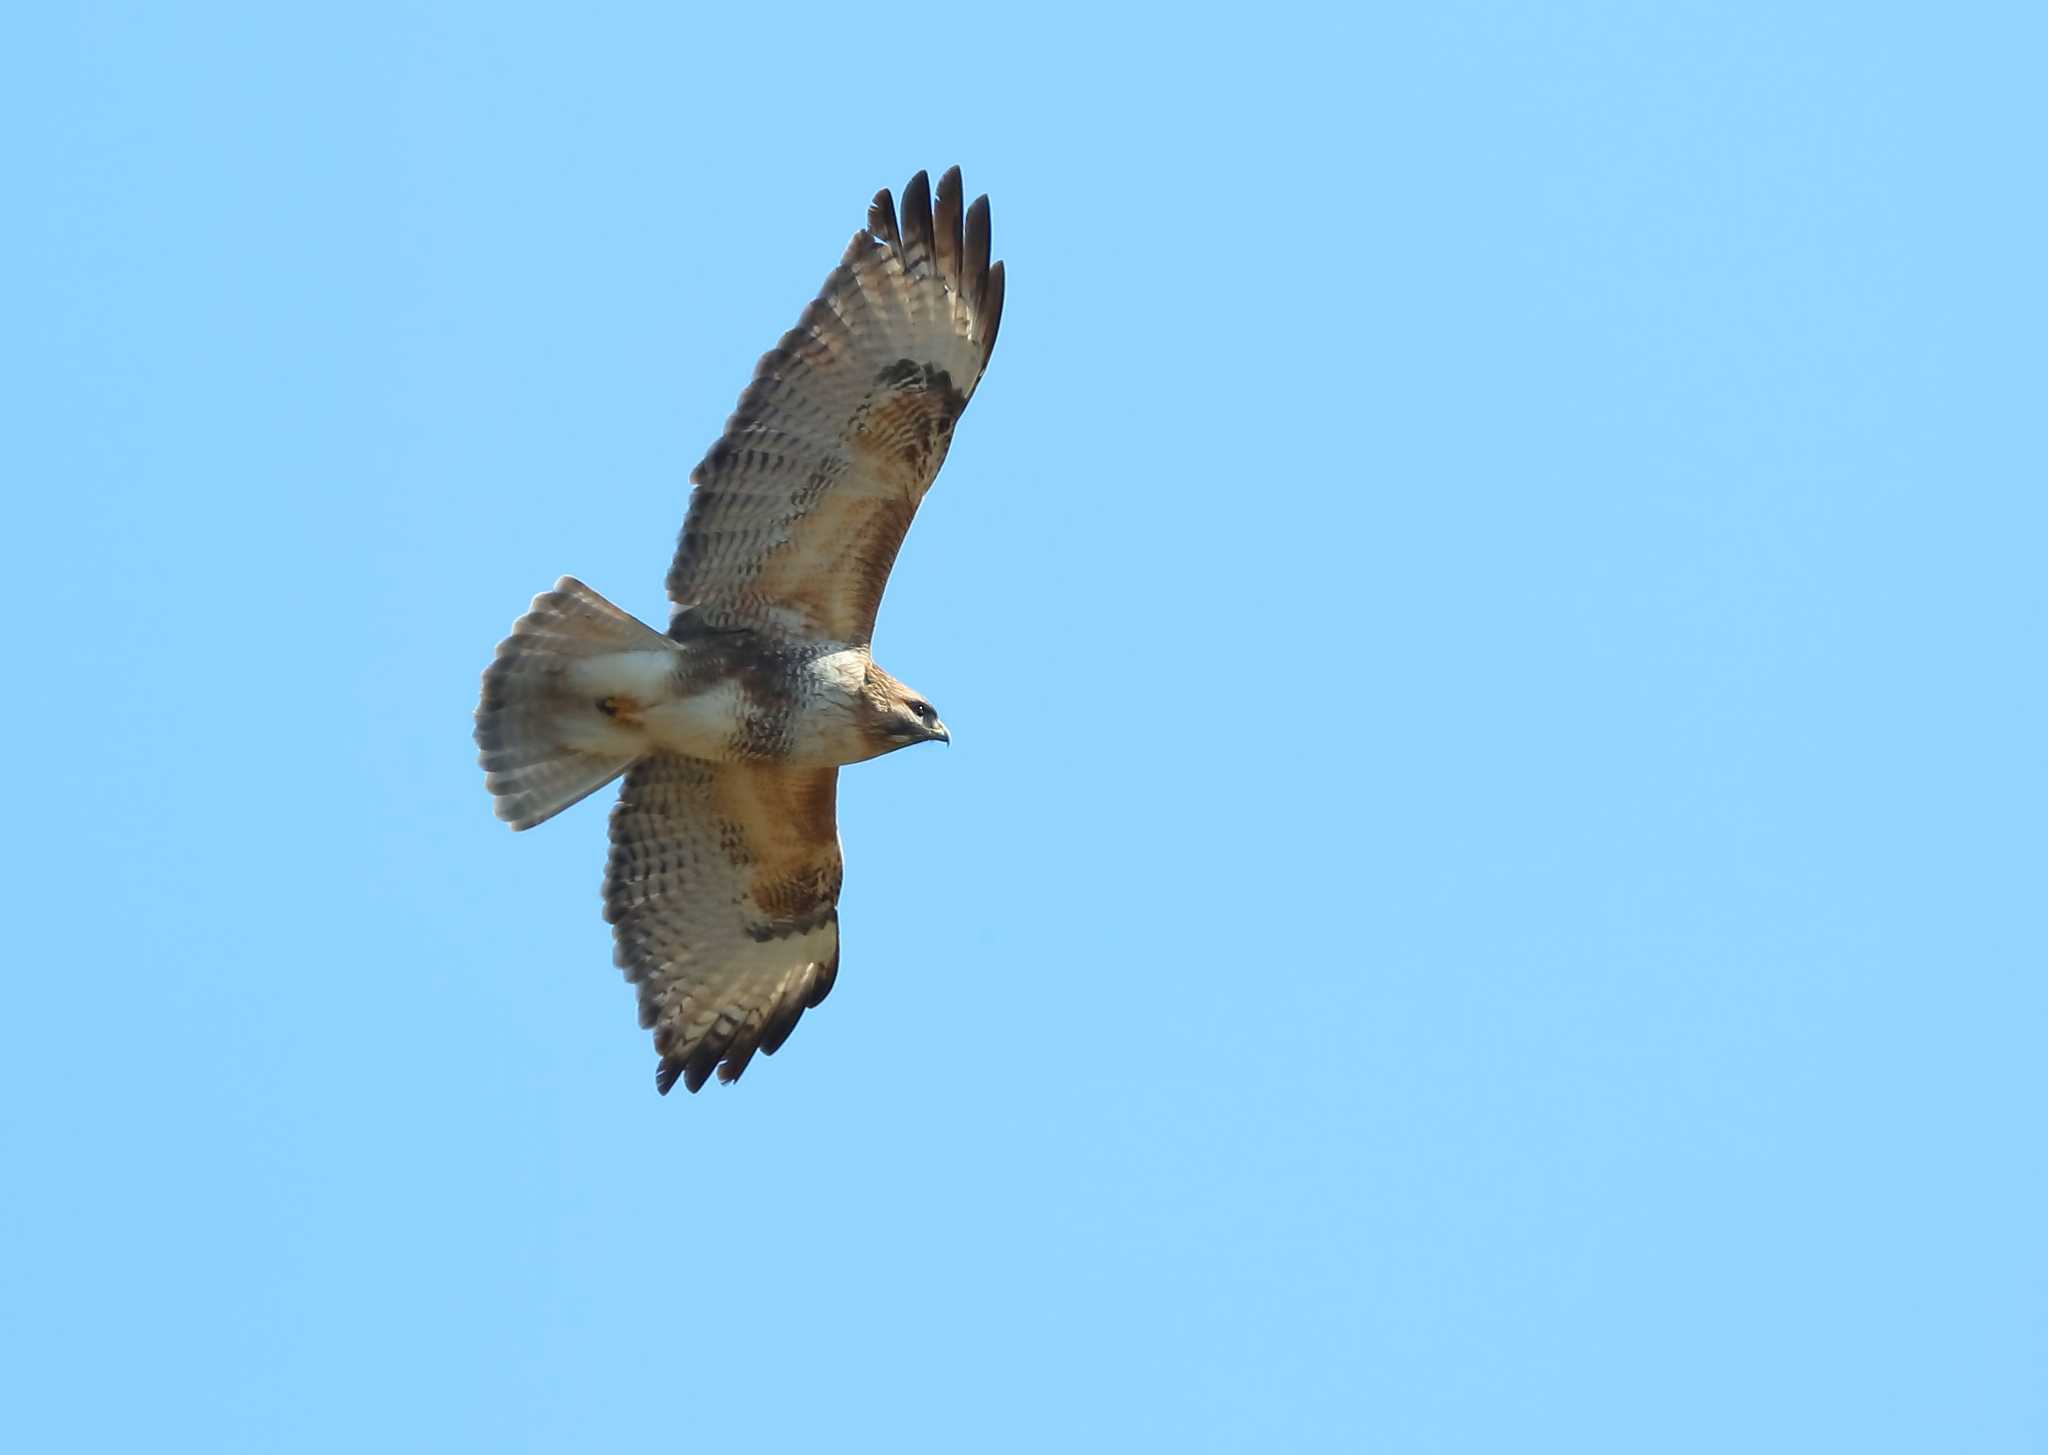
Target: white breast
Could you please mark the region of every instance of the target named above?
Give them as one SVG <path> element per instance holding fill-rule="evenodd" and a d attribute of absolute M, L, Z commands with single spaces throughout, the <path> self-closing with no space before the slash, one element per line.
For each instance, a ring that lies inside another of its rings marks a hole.
<path fill-rule="evenodd" d="M 857 761 L 871 754 L 860 733 L 858 709 L 862 701 L 868 663 L 867 653 L 859 648 L 844 648 L 816 656 L 803 665 L 798 692 L 801 706 L 789 729 L 789 761 L 802 763 L 837 764 Z"/>

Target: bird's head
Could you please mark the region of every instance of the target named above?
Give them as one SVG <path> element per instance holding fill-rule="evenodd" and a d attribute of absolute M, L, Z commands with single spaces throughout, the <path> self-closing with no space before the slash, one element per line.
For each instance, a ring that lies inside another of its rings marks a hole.
<path fill-rule="evenodd" d="M 950 742 L 950 735 L 929 700 L 877 667 L 870 665 L 865 683 L 866 731 L 877 752 L 882 753 L 925 741 Z"/>

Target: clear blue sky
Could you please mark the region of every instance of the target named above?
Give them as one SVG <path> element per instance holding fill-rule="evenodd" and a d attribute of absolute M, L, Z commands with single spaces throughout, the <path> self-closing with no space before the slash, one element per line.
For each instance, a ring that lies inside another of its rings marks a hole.
<path fill-rule="evenodd" d="M 738 1449 L 2038 1452 L 2048 1447 L 2048 872 L 2041 23 L 2026 7 L 1453 5 L 1126 19 L 1115 8 L 697 9 L 38 7 L 4 46 L 6 508 L 11 590 L 5 1055 L 0 1057 L 0 1403 L 11 1449 L 252 1451 Z M 992 204 L 1011 286 L 1001 345 L 884 603 L 879 656 L 938 702 L 957 739 L 844 775 L 845 963 L 834 996 L 736 1088 L 662 1099 L 598 910 L 605 800 L 520 837 L 493 822 L 468 737 L 479 669 L 530 596 L 567 571 L 655 620 L 690 468 L 884 185 L 957 161 Z"/>

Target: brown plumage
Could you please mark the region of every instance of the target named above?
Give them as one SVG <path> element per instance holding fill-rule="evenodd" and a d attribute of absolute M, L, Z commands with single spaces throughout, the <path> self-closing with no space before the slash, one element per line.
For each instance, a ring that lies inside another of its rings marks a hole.
<path fill-rule="evenodd" d="M 486 671 L 475 736 L 498 814 L 518 829 L 539 823 L 624 774 L 603 893 L 618 963 L 638 988 L 642 1025 L 654 1030 L 659 1090 L 736 1079 L 757 1051 L 772 1054 L 831 987 L 839 964 L 836 787 L 838 767 L 948 734 L 928 702 L 877 666 L 869 653 L 875 618 L 896 555 L 990 357 L 1003 305 L 1004 265 L 991 262 L 987 198 L 963 208 L 958 168 L 940 178 L 935 202 L 923 172 L 905 188 L 901 213 L 885 189 L 799 324 L 763 357 L 723 433 L 691 476 L 695 487 L 667 584 L 675 611 L 663 636 L 568 577 L 533 602 Z"/>

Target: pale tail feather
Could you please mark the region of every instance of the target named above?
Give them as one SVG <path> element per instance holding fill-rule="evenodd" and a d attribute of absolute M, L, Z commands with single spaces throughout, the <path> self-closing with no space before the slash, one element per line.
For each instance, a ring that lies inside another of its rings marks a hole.
<path fill-rule="evenodd" d="M 496 815 L 517 830 L 535 826 L 609 784 L 644 754 L 648 746 L 636 730 L 610 720 L 574 670 L 591 659 L 632 652 L 676 653 L 677 645 L 572 578 L 564 577 L 534 602 L 499 647 L 483 678 L 475 735 Z"/>

